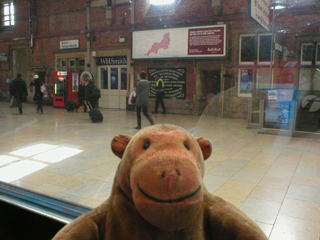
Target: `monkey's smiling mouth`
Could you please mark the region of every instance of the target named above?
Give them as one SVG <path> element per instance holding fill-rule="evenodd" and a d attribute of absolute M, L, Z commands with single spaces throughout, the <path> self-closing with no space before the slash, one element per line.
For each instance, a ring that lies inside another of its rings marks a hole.
<path fill-rule="evenodd" d="M 193 192 L 192 193 L 182 197 L 175 199 L 169 199 L 167 200 L 159 199 L 155 197 L 151 196 L 144 191 L 140 186 L 138 182 L 137 185 L 137 186 L 140 192 L 146 197 L 151 200 L 155 202 L 164 203 L 176 203 L 181 202 L 196 195 L 201 189 L 201 185 Z"/>

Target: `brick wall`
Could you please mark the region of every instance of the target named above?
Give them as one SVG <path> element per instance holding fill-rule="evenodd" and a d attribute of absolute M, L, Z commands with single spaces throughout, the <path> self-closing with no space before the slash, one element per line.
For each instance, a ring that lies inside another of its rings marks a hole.
<path fill-rule="evenodd" d="M 239 113 L 240 110 L 245 112 L 246 98 L 237 98 L 238 67 L 239 35 L 246 33 L 266 33 L 267 31 L 248 15 L 248 0 L 221 1 L 221 9 L 211 7 L 212 1 L 208 0 L 195 0 L 177 1 L 174 14 L 161 16 L 144 17 L 143 0 L 134 0 L 134 24 L 131 26 L 131 4 L 125 4 L 114 6 L 111 11 L 113 19 L 110 23 L 106 19 L 106 7 L 96 7 L 90 9 L 90 16 L 91 33 L 94 37 L 90 47 L 93 51 L 98 50 L 131 49 L 131 29 L 142 29 L 159 28 L 164 26 L 171 27 L 179 27 L 212 24 L 223 22 L 228 25 L 228 57 L 224 59 L 225 73 L 234 75 L 234 91 L 232 91 L 232 103 L 229 110 L 230 116 L 245 117 Z M 29 47 L 29 0 L 15 1 L 16 13 L 16 25 L 13 32 L 0 32 L 0 52 L 9 53 L 14 48 L 24 46 L 28 51 L 29 76 L 32 76 L 33 69 L 46 69 L 47 73 L 55 69 L 54 54 L 61 51 L 59 45 L 60 40 L 80 39 L 80 48 L 75 51 L 85 52 L 87 47 L 86 10 L 86 1 L 76 1 L 72 0 L 56 1 L 51 0 L 43 1 L 36 1 L 36 10 L 34 44 L 32 51 Z M 302 38 L 297 39 L 297 34 L 316 33 L 320 31 L 318 22 L 319 16 L 317 10 L 309 7 L 304 10 L 292 9 L 286 13 L 282 13 L 277 16 L 277 24 L 287 31 L 283 35 L 283 42 L 293 54 L 299 57 L 299 42 Z M 187 101 L 174 101 L 168 100 L 168 106 L 177 111 L 192 113 L 201 103 L 196 99 L 196 77 L 194 65 L 196 60 L 188 60 L 182 61 L 169 60 L 165 61 L 134 61 L 134 77 L 137 73 L 150 67 L 159 66 L 163 67 L 174 66 L 182 66 L 187 67 Z M 4 79 L 12 78 L 12 64 L 1 61 L 0 66 L 0 86 L 4 89 L 8 89 Z M 120 36 L 127 40 L 123 43 L 119 43 Z M 9 56 L 10 62 L 13 56 Z"/>

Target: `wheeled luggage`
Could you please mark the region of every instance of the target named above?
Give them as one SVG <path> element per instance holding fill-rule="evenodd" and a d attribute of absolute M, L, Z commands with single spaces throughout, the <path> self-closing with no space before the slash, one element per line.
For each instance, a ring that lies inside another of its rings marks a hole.
<path fill-rule="evenodd" d="M 68 103 L 67 101 L 66 110 L 69 112 L 74 112 L 72 111 L 76 110 L 77 106 L 77 103 L 74 101 L 69 101 Z"/>
<path fill-rule="evenodd" d="M 86 105 L 89 111 L 88 112 L 90 118 L 93 123 L 102 122 L 103 120 L 103 116 L 99 109 L 93 109 L 93 108 L 89 101 L 84 101 L 84 102 Z"/>

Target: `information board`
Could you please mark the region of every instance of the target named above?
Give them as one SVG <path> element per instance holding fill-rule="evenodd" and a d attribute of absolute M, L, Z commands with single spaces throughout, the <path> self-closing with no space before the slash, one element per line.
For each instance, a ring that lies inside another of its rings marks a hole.
<path fill-rule="evenodd" d="M 269 89 L 271 90 L 266 90 L 267 98 L 265 112 L 265 118 L 264 127 L 289 130 L 290 126 L 290 119 L 294 118 L 294 106 L 293 101 L 296 97 L 295 90 L 293 89 Z"/>

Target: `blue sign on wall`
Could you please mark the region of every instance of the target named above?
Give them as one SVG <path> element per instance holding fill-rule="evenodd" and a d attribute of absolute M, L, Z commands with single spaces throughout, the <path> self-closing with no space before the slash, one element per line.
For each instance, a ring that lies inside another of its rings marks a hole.
<path fill-rule="evenodd" d="M 294 102 L 296 95 L 294 89 L 270 89 L 266 90 L 267 98 L 265 112 L 265 118 L 264 127 L 274 128 L 281 129 L 289 130 L 290 126 L 290 121 L 294 116 Z"/>

